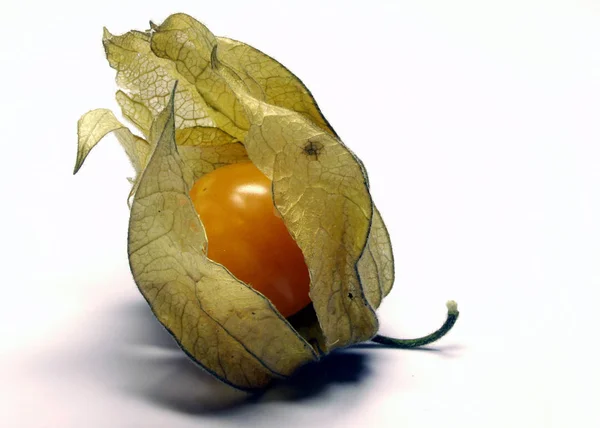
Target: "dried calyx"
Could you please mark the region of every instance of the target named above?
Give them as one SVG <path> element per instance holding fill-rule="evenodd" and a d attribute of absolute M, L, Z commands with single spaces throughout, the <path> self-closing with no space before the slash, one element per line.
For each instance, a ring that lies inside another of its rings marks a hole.
<path fill-rule="evenodd" d="M 75 173 L 79 170 L 89 152 L 106 134 L 113 132 L 127 153 L 137 174 L 132 180 L 132 198 L 128 240 L 129 262 L 136 283 L 156 316 L 190 357 L 218 378 L 240 389 L 264 388 L 273 378 L 289 376 L 295 369 L 334 349 L 370 340 L 404 348 L 424 345 L 446 334 L 459 315 L 455 305 L 449 305 L 448 320 L 438 332 L 419 340 L 405 341 L 377 336 L 378 321 L 374 311 L 393 287 L 394 265 L 389 237 L 381 216 L 370 197 L 367 174 L 361 162 L 341 141 L 320 112 L 314 99 L 300 80 L 278 62 L 244 43 L 214 36 L 205 26 L 185 14 L 174 14 L 147 32 L 131 31 L 118 37 L 105 30 L 103 42 L 109 63 L 117 72 L 117 83 L 122 89 L 115 94 L 123 116 L 133 123 L 141 135 L 134 134 L 107 109 L 88 111 L 78 122 L 79 144 Z M 268 299 L 206 256 L 207 240 L 205 230 L 188 195 L 194 182 L 207 173 L 223 166 L 250 161 L 272 182 L 273 204 L 300 248 L 310 273 L 310 306 L 286 320 Z"/>

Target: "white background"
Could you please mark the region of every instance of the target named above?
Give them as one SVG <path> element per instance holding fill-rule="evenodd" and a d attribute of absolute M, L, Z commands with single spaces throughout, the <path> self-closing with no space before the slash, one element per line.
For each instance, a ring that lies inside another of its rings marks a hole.
<path fill-rule="evenodd" d="M 352 427 L 598 427 L 600 419 L 594 408 L 598 395 L 597 297 L 600 279 L 600 4 L 595 0 L 414 1 L 322 2 L 144 1 L 56 2 L 8 1 L 0 6 L 2 100 L 0 105 L 1 185 L 0 425 L 10 427 L 199 427 L 221 426 Z M 197 17 L 216 34 L 242 40 L 277 58 L 304 81 L 341 137 L 363 160 L 369 171 L 373 195 L 390 229 L 396 257 L 397 284 L 379 311 L 382 333 L 402 337 L 425 335 L 443 323 L 446 299 L 456 299 L 462 314 L 453 332 L 428 350 L 406 351 L 365 347 L 340 353 L 296 379 L 252 400 L 208 378 L 185 359 L 150 315 L 130 276 L 126 255 L 127 205 L 129 164 L 112 136 L 97 147 L 76 177 L 71 176 L 76 150 L 76 119 L 87 110 L 100 107 L 116 108 L 114 74 L 104 59 L 101 38 L 103 25 L 115 33 L 147 28 L 149 19 L 159 22 L 179 10 Z"/>

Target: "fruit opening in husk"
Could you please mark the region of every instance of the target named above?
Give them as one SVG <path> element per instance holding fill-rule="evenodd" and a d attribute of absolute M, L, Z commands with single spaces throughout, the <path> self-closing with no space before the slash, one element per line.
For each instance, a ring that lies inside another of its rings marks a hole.
<path fill-rule="evenodd" d="M 309 291 L 310 280 L 308 269 L 300 249 L 288 231 L 272 200 L 271 181 L 251 162 L 243 162 L 222 167 L 206 174 L 196 181 L 190 192 L 190 196 L 204 226 L 208 241 L 208 258 L 223 265 L 239 279 L 267 297 L 284 317 L 289 317 L 310 304 Z"/>

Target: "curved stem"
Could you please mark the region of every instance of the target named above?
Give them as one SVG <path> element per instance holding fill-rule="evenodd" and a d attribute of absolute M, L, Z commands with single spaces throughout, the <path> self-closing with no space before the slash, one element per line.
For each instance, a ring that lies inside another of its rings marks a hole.
<path fill-rule="evenodd" d="M 434 342 L 446 335 L 454 325 L 459 316 L 459 312 L 455 301 L 448 301 L 446 305 L 448 310 L 447 318 L 443 325 L 436 331 L 426 336 L 415 339 L 396 339 L 381 335 L 378 335 L 371 339 L 374 342 L 391 346 L 396 348 L 407 349 L 420 347 Z"/>

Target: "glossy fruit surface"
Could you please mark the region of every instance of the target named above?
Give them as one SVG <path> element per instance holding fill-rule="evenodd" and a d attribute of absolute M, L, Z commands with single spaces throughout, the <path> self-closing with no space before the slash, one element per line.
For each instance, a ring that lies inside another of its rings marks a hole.
<path fill-rule="evenodd" d="M 238 278 L 269 298 L 282 315 L 287 317 L 297 312 L 310 303 L 309 292 L 309 273 L 300 249 L 289 233 L 283 221 L 277 213 L 272 200 L 271 182 L 253 163 L 245 162 L 219 168 L 203 176 L 196 181 L 189 194 L 205 228 L 208 240 L 208 257 L 224 266 Z"/>

